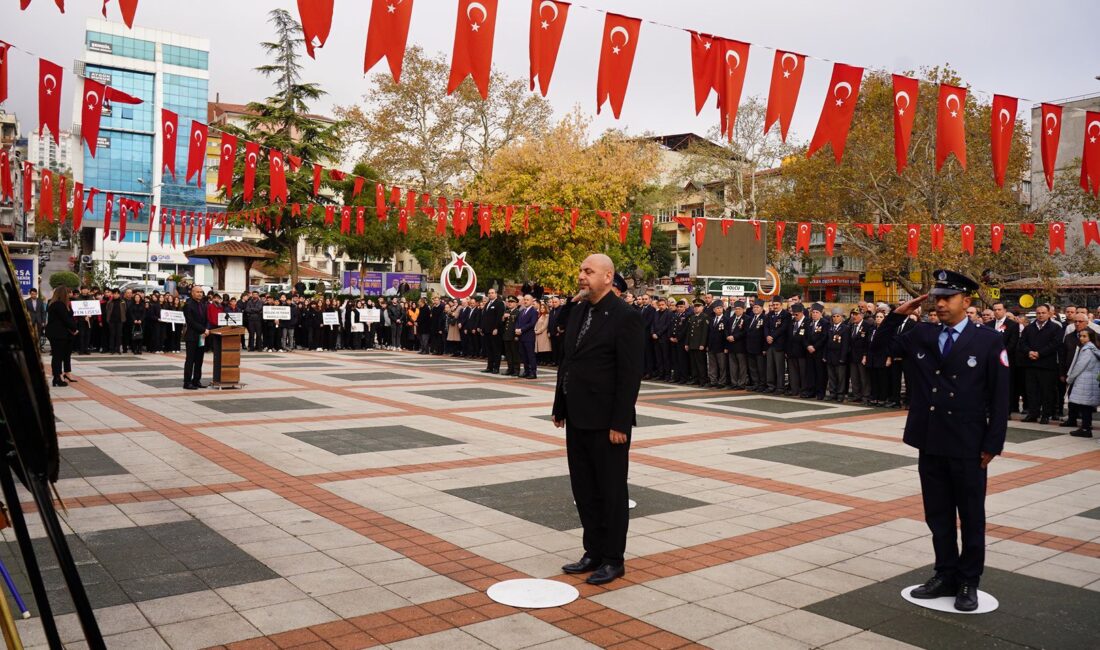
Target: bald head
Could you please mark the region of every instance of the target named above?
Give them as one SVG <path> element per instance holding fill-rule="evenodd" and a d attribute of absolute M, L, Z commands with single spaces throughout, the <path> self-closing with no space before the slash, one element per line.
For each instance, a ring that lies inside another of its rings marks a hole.
<path fill-rule="evenodd" d="M 581 295 L 585 297 L 594 304 L 604 297 L 611 289 L 615 270 L 613 261 L 606 254 L 591 254 L 582 262 L 578 279 L 578 283 Z"/>

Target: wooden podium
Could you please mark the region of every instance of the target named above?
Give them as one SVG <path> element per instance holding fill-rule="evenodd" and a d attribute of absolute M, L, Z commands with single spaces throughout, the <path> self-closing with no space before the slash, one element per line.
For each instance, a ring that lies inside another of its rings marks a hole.
<path fill-rule="evenodd" d="M 213 329 L 208 331 L 209 337 L 216 337 L 217 345 L 213 346 L 214 367 L 213 372 L 213 387 L 223 389 L 240 387 L 240 356 L 242 336 L 247 332 L 246 328 L 238 326 L 228 326 Z"/>

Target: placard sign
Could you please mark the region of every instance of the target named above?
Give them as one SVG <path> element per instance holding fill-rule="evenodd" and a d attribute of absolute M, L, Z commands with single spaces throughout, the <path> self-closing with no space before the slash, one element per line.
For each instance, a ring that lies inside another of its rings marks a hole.
<path fill-rule="evenodd" d="M 338 326 L 340 323 L 340 315 L 336 312 L 330 312 L 323 312 L 322 317 L 323 318 L 322 322 L 324 326 Z"/>
<path fill-rule="evenodd" d="M 289 320 L 291 317 L 291 309 L 289 305 L 285 306 L 271 305 L 265 305 L 263 308 L 263 320 Z"/>
<path fill-rule="evenodd" d="M 74 317 L 97 316 L 101 315 L 101 303 L 97 300 L 83 300 L 79 301 L 71 301 Z"/>
<path fill-rule="evenodd" d="M 168 310 L 162 310 L 160 313 L 160 322 L 179 324 L 185 324 L 185 318 L 182 311 Z"/>
<path fill-rule="evenodd" d="M 364 323 L 360 322 L 351 323 L 351 327 L 350 331 L 354 333 L 365 332 Z"/>
<path fill-rule="evenodd" d="M 225 326 L 239 326 L 243 325 L 243 313 L 227 313 L 223 312 L 218 315 L 218 324 L 220 327 Z"/>
<path fill-rule="evenodd" d="M 358 310 L 360 315 L 360 320 L 364 323 L 370 324 L 380 322 L 381 310 L 376 308 L 363 308 Z"/>

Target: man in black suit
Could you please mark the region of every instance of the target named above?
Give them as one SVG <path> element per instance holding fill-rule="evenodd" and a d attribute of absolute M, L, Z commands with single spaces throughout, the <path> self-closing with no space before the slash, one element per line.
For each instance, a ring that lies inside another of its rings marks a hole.
<path fill-rule="evenodd" d="M 30 315 L 32 325 L 38 334 L 39 346 L 43 346 L 46 339 L 45 334 L 45 329 L 47 321 L 47 307 L 44 300 L 40 299 L 37 288 L 31 288 L 28 293 L 28 297 L 25 301 L 25 305 Z"/>
<path fill-rule="evenodd" d="M 764 301 L 757 299 L 752 302 L 751 314 L 746 316 L 747 322 L 745 333 L 746 354 L 748 365 L 749 384 L 754 392 L 763 392 L 767 389 L 766 376 L 766 356 L 767 346 L 764 325 L 765 320 L 764 309 Z"/>
<path fill-rule="evenodd" d="M 1036 320 L 1023 329 L 1018 346 L 1018 351 L 1025 360 L 1026 384 L 1028 413 L 1023 421 L 1047 424 L 1056 413 L 1058 384 L 1058 356 L 1062 347 L 1064 330 L 1061 324 L 1051 320 L 1051 311 L 1048 305 L 1040 305 L 1035 309 Z"/>
<path fill-rule="evenodd" d="M 648 294 L 644 293 L 639 297 L 640 312 L 645 330 L 645 339 L 643 344 L 644 352 L 644 358 L 643 379 L 655 378 L 658 374 L 656 370 L 656 358 L 654 330 L 657 308 Z"/>
<path fill-rule="evenodd" d="M 571 312 L 566 332 L 564 356 L 558 375 L 552 414 L 555 427 L 566 428 L 567 453 L 572 490 L 583 528 L 584 555 L 579 561 L 562 567 L 564 572 L 573 574 L 593 572 L 586 581 L 591 584 L 606 584 L 625 574 L 624 559 L 628 525 L 628 500 L 627 477 L 629 443 L 635 420 L 635 406 L 642 376 L 642 360 L 639 350 L 645 341 L 641 315 L 611 292 L 615 266 L 607 255 L 595 254 L 587 257 L 581 265 L 578 283 L 582 300 Z"/>
<path fill-rule="evenodd" d="M 747 389 L 749 385 L 748 362 L 746 349 L 746 334 L 748 322 L 745 316 L 745 304 L 741 300 L 733 302 L 733 311 L 726 334 L 726 342 L 729 383 L 730 387 L 738 390 Z"/>
<path fill-rule="evenodd" d="M 790 395 L 797 397 L 808 397 L 812 388 L 812 377 L 809 371 L 809 367 L 807 346 L 809 341 L 810 324 L 803 305 L 799 303 L 795 303 L 790 306 L 791 320 L 787 328 L 787 338 L 785 342 L 786 364 L 789 375 Z M 782 388 L 781 379 L 778 388 Z"/>
<path fill-rule="evenodd" d="M 785 350 L 790 328 L 791 318 L 791 313 L 783 309 L 782 300 L 776 299 L 771 302 L 772 311 L 764 316 L 763 326 L 766 346 L 766 392 L 772 393 L 784 391 L 786 383 L 786 355 Z"/>
<path fill-rule="evenodd" d="M 1006 305 L 1002 302 L 995 302 L 993 306 L 994 317 L 993 328 L 1001 333 L 1003 337 L 1003 342 L 1010 361 L 1010 413 L 1018 412 L 1020 403 L 1018 386 L 1022 384 L 1017 361 L 1017 351 L 1021 333 L 1017 320 L 1013 314 L 1008 311 Z"/>
<path fill-rule="evenodd" d="M 186 326 L 183 340 L 187 344 L 184 371 L 184 389 L 191 390 L 206 387 L 201 382 L 202 368 L 205 350 L 205 338 L 208 322 L 206 305 L 202 288 L 198 286 L 192 286 L 190 299 L 185 303 L 183 310 Z"/>
<path fill-rule="evenodd" d="M 533 296 L 525 295 L 522 299 L 522 304 L 514 325 L 515 333 L 524 367 L 523 379 L 537 379 L 537 360 L 535 352 L 535 337 L 534 328 L 538 319 L 538 315 Z"/>
<path fill-rule="evenodd" d="M 668 302 L 662 298 L 657 301 L 657 310 L 653 320 L 652 328 L 648 337 L 653 346 L 654 356 L 654 368 L 652 378 L 662 381 L 668 381 L 670 376 L 669 341 L 673 313 L 668 308 Z"/>
<path fill-rule="evenodd" d="M 911 407 L 907 415 L 903 442 L 920 450 L 918 465 L 926 521 L 931 531 L 935 557 L 935 576 L 909 594 L 922 600 L 955 595 L 955 609 L 973 612 L 978 606 L 977 588 L 984 568 L 987 465 L 1003 450 L 1007 430 L 1009 361 L 1000 335 L 992 329 L 978 326 L 967 318 L 965 310 L 978 286 L 973 280 L 952 271 L 935 270 L 935 286 L 931 291 L 940 325 L 916 322 L 905 334 L 899 334 L 901 324 L 930 296 L 924 295 L 901 305 L 883 321 L 869 347 L 872 354 L 883 352 L 906 360 Z M 959 548 L 956 515 L 961 523 L 961 553 Z"/>
<path fill-rule="evenodd" d="M 505 307 L 503 300 L 499 299 L 495 289 L 488 289 L 486 303 L 482 313 L 481 322 L 481 327 L 487 361 L 487 366 L 482 372 L 496 374 L 500 373 L 500 366 L 503 343 L 500 331 L 501 320 Z"/>

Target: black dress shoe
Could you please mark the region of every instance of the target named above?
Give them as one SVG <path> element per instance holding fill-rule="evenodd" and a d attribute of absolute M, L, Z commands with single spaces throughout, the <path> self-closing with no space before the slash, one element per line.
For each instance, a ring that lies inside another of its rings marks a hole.
<path fill-rule="evenodd" d="M 602 565 L 599 560 L 591 557 L 586 554 L 577 562 L 565 565 L 561 567 L 562 571 L 567 574 L 576 574 L 593 572 Z"/>
<path fill-rule="evenodd" d="M 1089 438 L 1093 438 L 1092 430 L 1090 429 L 1079 428 L 1069 433 L 1070 435 L 1076 437 Z"/>
<path fill-rule="evenodd" d="M 183 387 L 184 390 L 197 390 L 197 387 L 191 384 L 184 384 Z"/>
<path fill-rule="evenodd" d="M 1028 423 L 1033 423 L 1038 421 L 1038 417 L 1029 415 L 1022 419 L 1021 422 Z"/>
<path fill-rule="evenodd" d="M 959 587 L 954 604 L 955 609 L 959 611 L 970 612 L 976 610 L 978 606 L 977 587 L 972 585 L 964 584 Z"/>
<path fill-rule="evenodd" d="M 208 384 L 204 384 L 200 382 L 201 383 L 194 384 L 194 388 L 198 389 L 202 389 L 206 388 L 210 385 Z"/>
<path fill-rule="evenodd" d="M 480 372 L 485 373 L 490 373 L 494 372 L 492 370 L 487 368 L 480 371 Z"/>
<path fill-rule="evenodd" d="M 910 593 L 911 597 L 919 599 L 930 599 L 955 595 L 959 591 L 954 580 L 942 575 L 936 574 L 921 586 L 913 589 Z"/>
<path fill-rule="evenodd" d="M 57 387 L 64 387 L 68 386 L 68 383 L 59 379 L 53 379 L 52 384 L 52 386 Z"/>
<path fill-rule="evenodd" d="M 1061 427 L 1070 428 L 1077 428 L 1077 422 L 1066 419 L 1057 426 Z"/>
<path fill-rule="evenodd" d="M 1044 425 L 1046 425 L 1050 423 L 1050 421 L 1049 417 L 1044 417 L 1039 418 L 1039 424 Z"/>
<path fill-rule="evenodd" d="M 586 583 L 594 585 L 603 585 L 611 582 L 625 574 L 625 565 L 620 565 L 604 564 L 587 578 Z"/>

